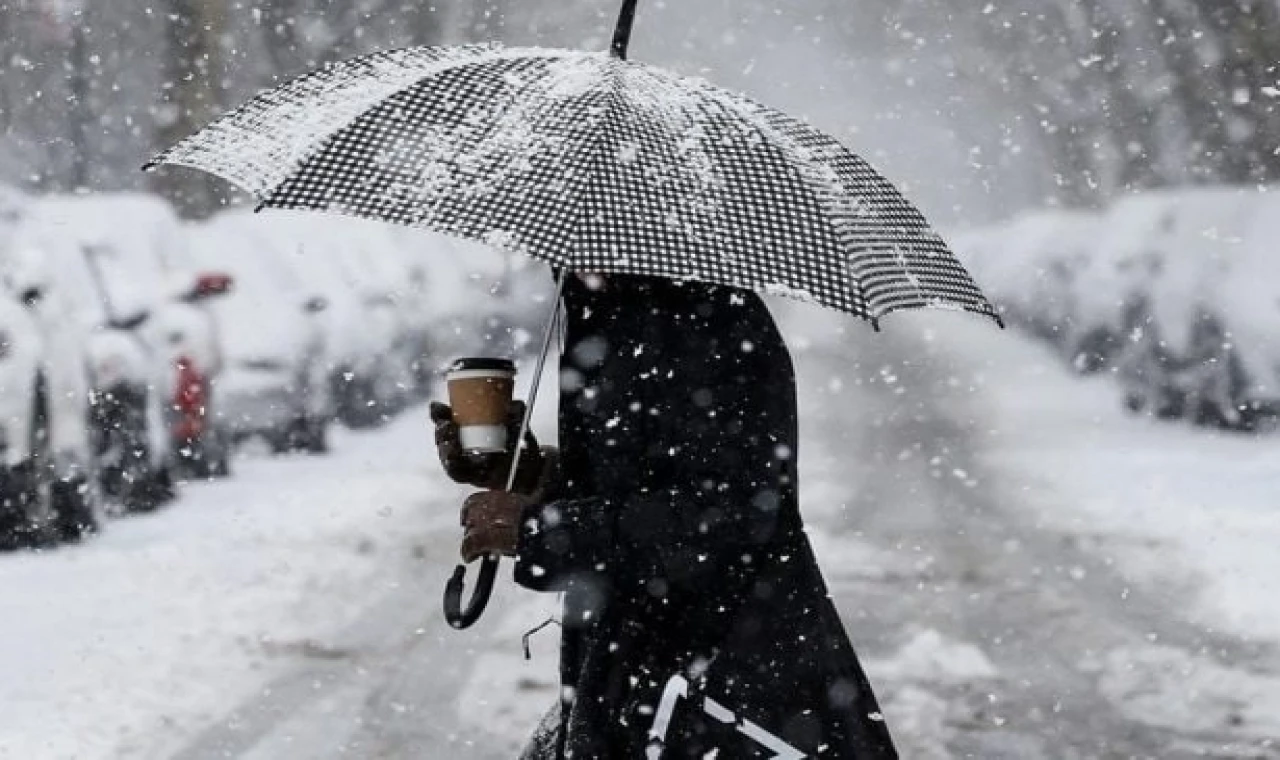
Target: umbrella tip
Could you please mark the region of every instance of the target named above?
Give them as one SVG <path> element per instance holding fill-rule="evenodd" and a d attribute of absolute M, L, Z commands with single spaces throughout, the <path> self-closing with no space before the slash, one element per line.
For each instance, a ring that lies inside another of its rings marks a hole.
<path fill-rule="evenodd" d="M 623 0 L 622 6 L 610 50 L 612 56 L 622 60 L 626 59 L 638 0 Z"/>
<path fill-rule="evenodd" d="M 874 332 L 878 333 L 882 332 L 879 317 L 869 317 L 869 320 Z"/>

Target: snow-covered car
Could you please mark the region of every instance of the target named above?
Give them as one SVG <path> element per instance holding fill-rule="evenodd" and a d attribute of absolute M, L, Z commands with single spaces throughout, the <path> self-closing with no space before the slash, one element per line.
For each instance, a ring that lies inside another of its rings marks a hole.
<path fill-rule="evenodd" d="M 417 340 L 412 334 L 404 306 L 409 275 L 399 254 L 399 231 L 389 225 L 361 220 L 295 212 L 267 212 L 257 216 L 234 211 L 224 217 L 242 217 L 241 224 L 251 230 L 264 254 L 291 267 L 308 298 L 323 300 L 328 307 L 318 316 L 329 339 L 330 385 L 337 418 L 350 428 L 362 428 L 384 423 L 416 395 L 414 356 Z"/>
<path fill-rule="evenodd" d="M 208 304 L 217 317 L 224 355 L 223 371 L 212 388 L 220 402 L 216 422 L 234 441 L 261 436 L 278 452 L 301 450 L 318 453 L 327 450 L 328 428 L 333 418 L 333 404 L 328 377 L 329 364 L 324 327 L 315 317 L 329 306 L 323 299 L 308 294 L 286 266 L 270 254 L 270 245 L 233 214 L 218 217 L 193 229 L 189 252 L 195 265 L 227 272 L 235 279 L 235 287 L 225 296 Z"/>
<path fill-rule="evenodd" d="M 1236 429 L 1254 429 L 1274 426 L 1280 411 L 1280 286 L 1274 253 L 1280 207 L 1273 196 L 1252 190 L 1224 189 L 1181 192 L 1169 246 L 1177 256 L 1151 287 L 1153 335 L 1149 340 L 1159 343 L 1159 351 L 1171 357 L 1165 383 L 1182 403 L 1184 415 L 1196 423 Z"/>
<path fill-rule="evenodd" d="M 554 286 L 548 267 L 525 257 L 502 252 L 478 243 L 437 237 L 424 265 L 427 269 L 427 296 L 434 314 L 433 351 L 436 361 L 434 369 L 440 370 L 455 357 L 474 355 L 517 356 L 530 351 L 546 318 Z"/>
<path fill-rule="evenodd" d="M 77 540 L 101 526 L 101 506 L 91 476 L 92 463 L 88 427 L 89 395 L 86 370 L 74 345 L 82 339 L 72 334 L 75 326 L 47 319 L 47 312 L 61 307 L 39 288 L 9 274 L 21 274 L 6 267 L 6 287 L 0 290 L 0 548 L 35 547 L 59 540 Z"/>
<path fill-rule="evenodd" d="M 48 319 L 76 323 L 86 336 L 78 351 L 89 368 L 92 442 L 100 484 L 105 494 L 130 509 L 151 509 L 173 497 L 174 469 L 182 455 L 173 420 L 182 413 L 180 387 L 190 387 L 193 367 L 204 378 L 216 373 L 219 352 L 211 319 L 190 297 L 197 284 L 165 263 L 168 257 L 179 255 L 186 238 L 172 211 L 161 201 L 137 193 L 88 197 L 46 197 L 30 203 L 14 233 L 11 248 L 42 264 L 45 287 L 66 306 Z M 207 410 L 188 407 L 188 412 L 204 414 Z M 187 359 L 183 370 L 178 359 Z"/>
<path fill-rule="evenodd" d="M 1096 237 L 1100 219 L 1090 212 L 1053 209 L 1026 213 L 999 229 L 999 233 L 976 240 L 961 240 L 961 245 L 978 246 L 976 275 L 985 287 L 996 293 L 1001 309 L 1011 322 L 1016 322 L 1057 346 L 1076 364 L 1083 364 L 1074 353 L 1080 341 L 1079 324 L 1085 320 L 1078 302 L 1077 279 L 1090 261 L 1090 247 Z"/>
<path fill-rule="evenodd" d="M 383 423 L 417 397 L 418 374 L 415 368 L 419 347 L 409 307 L 422 281 L 411 284 L 394 227 L 355 220 L 338 220 L 341 224 L 327 249 L 304 250 L 303 255 L 324 257 L 312 265 L 329 269 L 332 288 L 342 288 L 355 297 L 369 344 L 378 348 L 374 352 L 359 356 L 347 372 L 335 376 L 340 402 L 340 418 L 350 427 L 365 427 Z"/>
<path fill-rule="evenodd" d="M 1215 298 L 1230 347 L 1230 351 L 1240 367 L 1243 388 L 1237 408 L 1241 416 L 1240 427 L 1251 430 L 1280 428 L 1280 254 L 1280 197 L 1273 192 L 1259 195 L 1255 200 L 1256 207 L 1249 222 L 1243 229 L 1241 245 L 1233 247 L 1221 277 L 1215 284 Z"/>
<path fill-rule="evenodd" d="M 189 235 L 168 204 L 152 197 L 129 194 L 98 196 L 77 212 L 80 245 L 109 310 L 127 319 L 130 311 L 142 317 L 133 328 L 141 339 L 151 360 L 155 394 L 162 407 L 166 457 L 178 476 L 208 477 L 228 474 L 229 445 L 220 429 L 210 422 L 218 407 L 212 387 L 223 363 L 218 326 L 208 303 L 229 288 L 230 280 L 223 272 L 197 269 L 185 252 Z M 110 229 L 110 218 L 132 219 L 138 230 L 125 235 Z"/>
<path fill-rule="evenodd" d="M 1114 362 L 1128 408 L 1166 418 L 1186 418 L 1198 424 L 1237 428 L 1241 422 L 1240 408 L 1245 390 L 1245 376 L 1237 353 L 1232 351 L 1227 322 L 1217 296 L 1225 275 L 1240 250 L 1256 207 L 1254 193 L 1225 189 L 1206 189 L 1164 193 L 1165 217 L 1131 263 L 1136 269 L 1120 271 L 1127 275 L 1123 317 L 1126 330 Z"/>
<path fill-rule="evenodd" d="M 1088 250 L 1088 257 L 1075 276 L 1073 294 L 1077 315 L 1065 350 L 1079 371 L 1092 372 L 1115 367 L 1116 359 L 1144 322 L 1145 309 L 1142 294 L 1154 275 L 1161 256 L 1162 238 L 1167 235 L 1173 223 L 1174 195 L 1162 192 L 1146 192 L 1123 197 L 1103 215 Z"/>

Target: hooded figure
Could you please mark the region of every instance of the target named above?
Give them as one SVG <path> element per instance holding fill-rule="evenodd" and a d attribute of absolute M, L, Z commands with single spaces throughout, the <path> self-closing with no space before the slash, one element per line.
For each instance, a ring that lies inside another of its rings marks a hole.
<path fill-rule="evenodd" d="M 610 274 L 597 289 L 570 276 L 564 294 L 566 333 L 562 359 L 558 472 L 535 499 L 519 502 L 515 581 L 535 591 L 564 593 L 560 703 L 549 713 L 523 757 L 531 760 L 641 758 L 892 758 L 897 756 L 874 697 L 832 603 L 805 535 L 798 509 L 796 394 L 791 359 L 766 307 L 754 293 L 716 286 Z M 479 508 L 468 525 L 484 518 Z"/>

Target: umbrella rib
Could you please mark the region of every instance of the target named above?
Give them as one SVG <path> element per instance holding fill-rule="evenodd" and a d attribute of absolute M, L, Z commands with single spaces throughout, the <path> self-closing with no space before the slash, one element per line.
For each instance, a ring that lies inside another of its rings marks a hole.
<path fill-rule="evenodd" d="M 720 100 L 754 126 L 772 137 L 790 153 L 795 160 L 809 168 L 810 172 L 800 172 L 806 184 L 822 181 L 811 175 L 821 174 L 824 167 L 809 155 L 810 151 L 799 144 L 795 138 L 770 122 L 767 117 L 786 119 L 790 117 L 749 99 L 724 90 L 712 90 L 719 95 Z M 872 309 L 872 301 L 862 281 L 850 273 L 848 280 L 857 292 L 857 302 L 866 317 L 878 328 L 879 318 L 904 307 L 891 303 L 885 308 Z M 971 284 L 977 303 L 970 304 L 971 298 L 953 297 L 957 308 L 988 315 L 1000 322 L 998 314 L 976 285 Z M 845 218 L 840 208 L 830 208 L 830 218 L 838 239 L 851 244 L 850 237 L 835 220 Z M 904 277 L 916 291 L 915 295 L 918 302 L 927 305 L 934 302 L 917 278 Z M 842 144 L 796 120 L 798 126 L 810 129 L 814 136 L 835 150 L 848 152 Z M 842 192 L 856 196 L 837 175 L 835 181 Z M 830 203 L 828 192 L 818 187 L 817 197 L 824 203 Z M 908 275 L 912 271 L 904 262 L 896 270 Z M 763 114 L 764 126 L 757 125 L 753 118 Z M 927 230 L 927 222 L 921 217 L 918 222 Z M 919 214 L 909 205 L 907 210 Z"/>
<path fill-rule="evenodd" d="M 574 184 L 573 204 L 578 210 L 574 223 L 567 231 L 566 261 L 572 264 L 572 253 L 575 249 L 579 230 L 582 226 L 587 209 L 587 205 L 582 199 L 598 177 L 601 167 L 592 164 L 594 154 L 607 148 L 610 132 L 606 129 L 597 130 L 597 139 L 585 141 L 582 151 L 585 155 L 582 163 L 588 170 L 587 181 Z M 608 125 L 611 115 L 619 110 L 620 96 L 618 85 L 622 68 L 627 65 L 622 59 L 612 58 L 607 60 L 605 74 L 609 79 L 609 86 L 607 90 L 607 104 L 598 123 Z"/>
<path fill-rule="evenodd" d="M 212 158 L 226 164 L 225 147 L 217 145 L 217 138 L 236 132 L 253 134 L 260 142 L 267 143 L 267 150 L 278 147 L 284 142 L 279 131 L 266 134 L 251 119 L 262 117 L 262 113 L 310 102 L 302 96 L 312 94 L 304 88 L 318 84 L 328 86 L 350 66 L 369 65 L 376 61 L 391 61 L 403 64 L 397 57 L 407 57 L 424 52 L 422 48 L 403 48 L 340 61 L 298 77 L 281 87 L 259 95 L 158 155 L 147 165 L 153 167 L 160 164 L 183 165 L 217 174 L 233 181 L 260 198 L 270 194 L 273 187 L 282 183 L 336 134 L 376 106 L 386 97 L 411 87 L 427 74 L 415 72 L 410 80 L 396 86 L 387 93 L 378 91 L 377 96 L 344 121 L 328 129 L 324 136 L 312 142 L 306 154 L 291 161 L 289 168 L 271 167 L 270 171 L 281 176 L 269 182 L 261 173 L 256 181 L 250 176 L 239 176 L 257 167 L 240 165 L 238 172 L 235 165 L 244 162 L 230 162 L 232 166 L 221 166 L 222 174 L 205 162 L 193 160 L 197 157 Z M 290 96 L 283 102 L 272 102 L 271 98 L 280 98 L 282 92 Z M 476 45 L 475 49 L 497 49 L 493 46 Z M 237 152 L 243 152 L 243 145 L 236 144 Z M 384 79 L 388 72 L 380 72 Z"/>
<path fill-rule="evenodd" d="M 759 135 L 763 144 L 775 146 L 798 165 L 802 165 L 811 171 L 796 170 L 801 182 L 812 189 L 814 197 L 821 203 L 827 204 L 827 193 L 815 186 L 815 181 L 811 175 L 817 173 L 817 167 L 795 144 L 794 139 L 777 129 L 761 118 L 758 112 L 769 113 L 767 107 L 718 88 L 707 88 L 707 92 L 714 96 L 708 99 L 726 108 Z M 859 281 L 848 274 L 846 278 L 854 294 L 853 301 L 855 312 L 862 311 L 860 315 L 872 320 L 867 299 Z M 838 216 L 837 210 L 828 208 L 831 213 L 820 216 L 822 220 L 828 226 L 833 239 L 843 242 L 847 239 L 835 221 Z M 746 110 L 743 104 L 738 102 L 741 97 L 755 112 Z"/>
<path fill-rule="evenodd" d="M 494 43 L 490 55 L 481 55 L 460 61 L 451 61 L 446 65 L 433 65 L 407 84 L 385 95 L 334 129 L 322 139 L 316 141 L 315 146 L 308 154 L 298 159 L 288 176 L 296 175 L 309 161 L 322 154 L 346 130 L 370 112 L 384 105 L 391 99 L 421 85 L 430 78 L 468 67 L 487 64 L 506 58 L 517 59 L 539 57 L 549 60 L 562 60 L 569 56 L 569 51 L 536 51 L 542 54 L 534 56 L 530 49 L 518 48 L 506 48 Z M 260 208 L 271 205 L 274 196 L 288 183 L 286 179 L 261 198 Z M 501 116 L 507 114 L 519 99 L 513 97 L 497 115 Z M 536 82 L 530 81 L 523 84 L 516 92 L 523 94 L 527 88 L 531 88 Z"/>
<path fill-rule="evenodd" d="M 389 76 L 381 72 L 375 78 L 370 71 L 352 79 L 352 86 L 362 84 L 375 89 L 377 95 L 330 127 L 327 123 L 297 156 L 290 156 L 288 132 L 259 130 L 250 119 L 261 118 L 263 113 L 309 102 L 304 99 L 297 102 L 271 103 L 266 97 L 281 97 L 276 89 L 252 100 L 157 156 L 150 164 L 183 165 L 209 172 L 229 179 L 257 196 L 263 205 L 269 205 L 281 186 L 330 145 L 350 126 L 385 102 L 433 77 L 455 70 L 505 59 L 544 58 L 550 60 L 592 55 L 575 51 L 528 48 L 509 48 L 492 43 L 467 47 L 475 54 L 416 62 L 421 70 L 407 72 L 405 81 L 396 81 L 389 87 L 379 80 Z M 283 87 L 301 86 L 314 82 L 325 83 L 324 78 L 337 76 L 345 66 L 381 59 L 407 66 L 405 60 L 397 61 L 397 56 L 407 58 L 415 53 L 446 50 L 442 48 L 403 48 L 341 61 L 328 68 L 299 77 Z M 258 153 L 277 161 L 282 152 L 288 166 L 275 163 L 265 169 L 256 161 L 243 159 L 244 145 L 231 139 L 222 140 L 238 132 L 254 136 Z M 300 98 L 306 93 L 289 93 L 293 97 Z"/>
<path fill-rule="evenodd" d="M 535 78 L 522 82 L 510 99 L 492 114 L 490 134 L 496 131 L 504 118 L 525 101 L 528 92 L 536 88 L 549 86 L 548 78 Z M 386 103 L 389 98 L 385 98 L 330 134 L 302 160 L 292 174 L 296 174 L 309 161 L 322 153 L 358 120 L 377 107 Z M 439 67 L 389 97 L 394 97 L 422 84 L 430 77 L 438 76 L 465 67 L 490 63 L 493 57 L 481 59 L 476 58 L 448 67 Z M 598 54 L 569 51 L 554 51 L 554 56 L 540 50 L 539 57 L 549 61 L 564 60 L 573 57 L 579 57 L 585 60 L 610 60 Z M 493 245 L 493 241 L 484 235 L 465 233 L 454 229 L 450 234 L 487 245 Z M 288 186 L 285 182 L 273 189 L 270 196 L 263 199 L 262 206 L 272 206 L 276 195 Z M 465 146 L 458 145 L 452 158 L 456 158 L 465 152 Z M 599 144 L 594 141 L 587 141 L 589 151 Z M 566 263 L 572 261 L 566 252 L 564 259 Z M 508 49 L 504 52 L 512 53 L 514 49 Z"/>

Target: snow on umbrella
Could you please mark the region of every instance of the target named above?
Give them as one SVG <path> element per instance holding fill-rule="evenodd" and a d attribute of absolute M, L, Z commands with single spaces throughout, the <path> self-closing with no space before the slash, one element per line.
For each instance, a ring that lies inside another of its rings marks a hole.
<path fill-rule="evenodd" d="M 894 310 L 917 307 L 950 307 L 996 316 L 994 310 L 922 215 L 881 175 L 837 141 L 792 117 L 700 80 L 682 78 L 615 54 L 480 45 L 381 52 L 332 65 L 261 95 L 155 159 L 155 163 L 187 165 L 225 177 L 257 195 L 264 207 L 318 209 L 428 228 L 523 252 L 561 268 L 586 272 L 619 272 L 712 282 L 816 301 L 872 321 Z"/>
<path fill-rule="evenodd" d="M 951 308 L 1000 318 L 937 233 L 891 183 L 834 139 L 793 117 L 698 79 L 685 78 L 625 59 L 636 0 L 626 0 L 609 53 L 484 45 L 409 48 L 371 54 L 331 65 L 264 93 L 155 158 L 152 163 L 194 167 L 229 179 L 258 196 L 262 207 L 321 210 L 431 229 L 527 254 L 565 271 L 636 274 L 717 283 L 815 302 L 865 319 L 878 329 L 879 318 L 896 310 L 925 307 Z"/>

